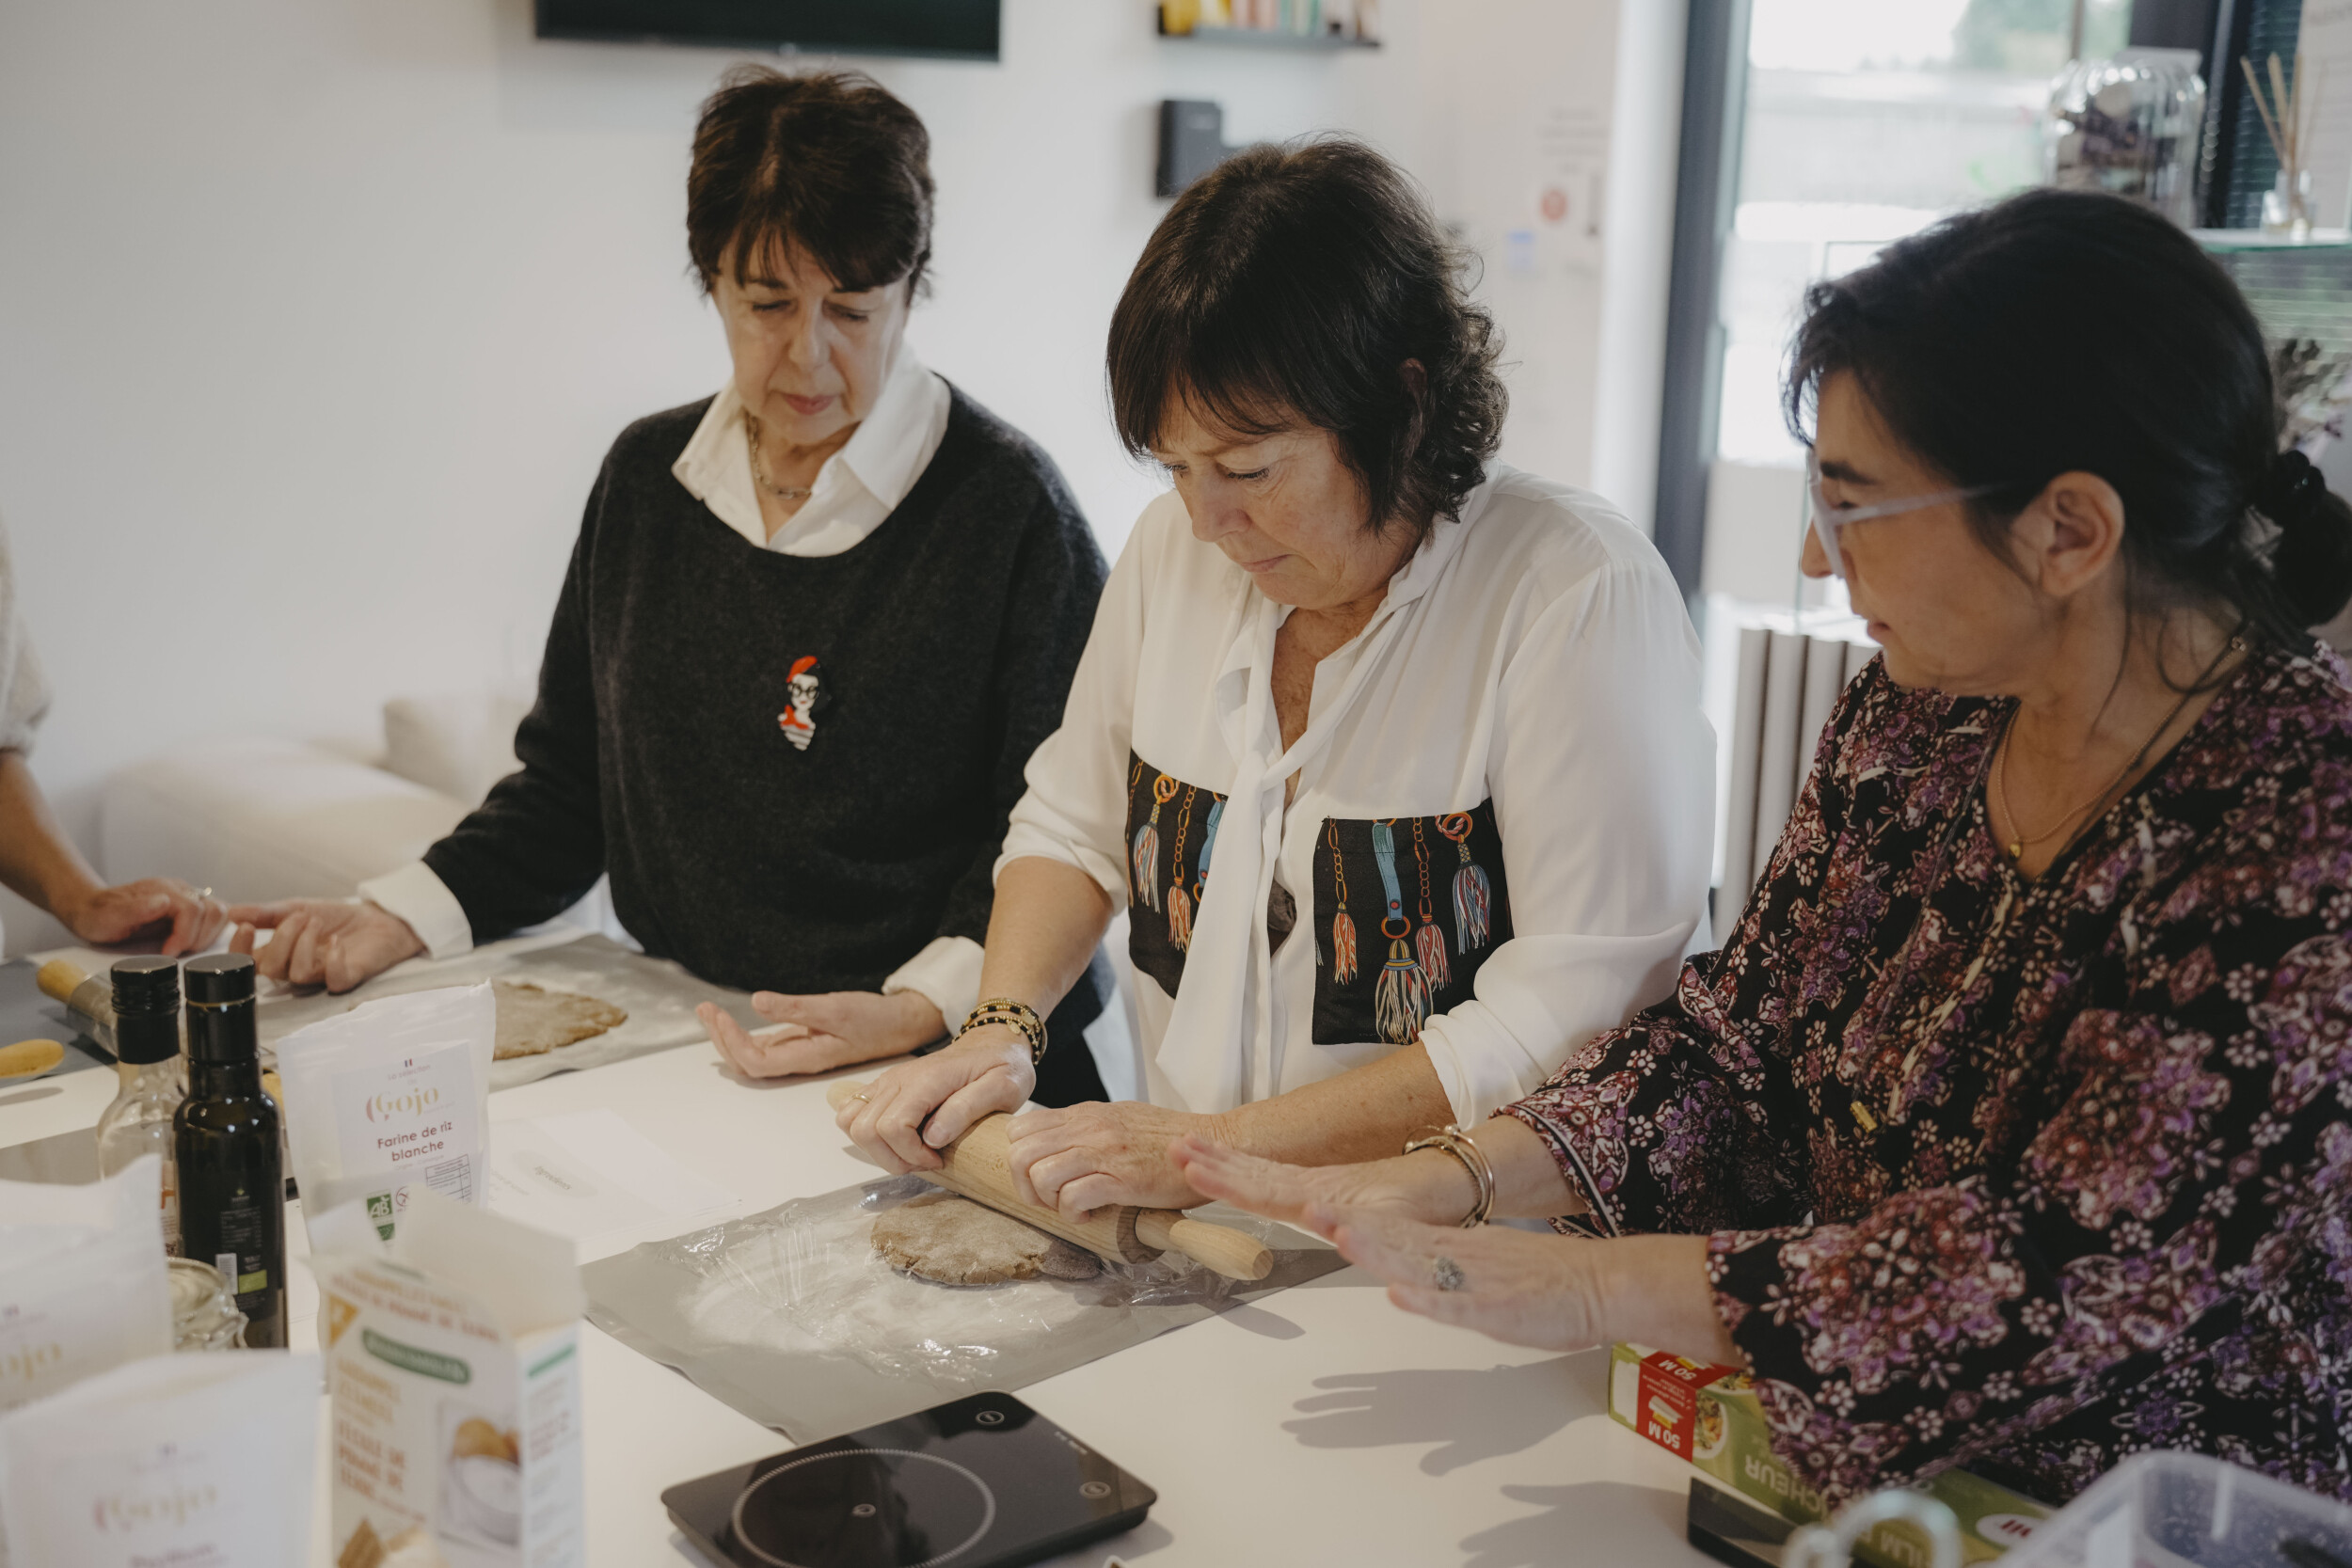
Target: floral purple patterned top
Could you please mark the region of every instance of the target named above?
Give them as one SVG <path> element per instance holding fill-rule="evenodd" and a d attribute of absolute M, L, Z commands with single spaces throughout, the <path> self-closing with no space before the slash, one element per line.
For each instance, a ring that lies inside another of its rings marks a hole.
<path fill-rule="evenodd" d="M 1840 700 L 1795 812 L 1726 948 L 1686 968 L 1674 998 L 1586 1045 L 1545 1087 L 1505 1110 L 1544 1135 L 1599 1231 L 1708 1232 L 1717 1307 L 1753 1370 L 1779 1451 L 1834 1501 L 1961 1463 L 2061 1500 L 2135 1449 L 2173 1447 L 2215 1453 L 2338 1497 L 2352 1491 L 2352 724 L 2344 665 L 2322 652 L 2256 652 L 2169 756 L 2037 880 L 2019 879 L 1992 838 L 1981 781 L 2009 705 L 1898 689 L 1875 661 Z"/>

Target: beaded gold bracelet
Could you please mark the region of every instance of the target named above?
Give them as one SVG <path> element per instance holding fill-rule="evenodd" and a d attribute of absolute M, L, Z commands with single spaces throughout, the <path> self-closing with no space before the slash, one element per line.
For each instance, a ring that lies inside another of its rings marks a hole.
<path fill-rule="evenodd" d="M 958 1037 L 986 1024 L 1002 1023 L 1014 1028 L 1023 1036 L 1029 1048 L 1033 1069 L 1041 1064 L 1047 1048 L 1048 1035 L 1044 1022 L 1035 1009 L 1021 1002 L 1006 998 L 983 1000 L 967 1016 L 958 1032 Z"/>
<path fill-rule="evenodd" d="M 1474 1228 L 1487 1223 L 1498 1191 L 1492 1166 L 1467 1132 L 1451 1124 L 1424 1137 L 1406 1142 L 1403 1152 L 1407 1154 L 1428 1148 L 1441 1148 L 1460 1162 L 1472 1180 L 1476 1196 L 1470 1212 L 1460 1222 L 1460 1228 Z"/>

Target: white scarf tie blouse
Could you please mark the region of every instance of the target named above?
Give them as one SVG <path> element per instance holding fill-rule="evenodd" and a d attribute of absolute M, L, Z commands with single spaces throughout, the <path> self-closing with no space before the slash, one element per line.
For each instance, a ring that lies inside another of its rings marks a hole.
<path fill-rule="evenodd" d="M 1034 753 L 998 865 L 1034 855 L 1081 869 L 1130 913 L 1129 955 L 1149 1098 L 1168 1108 L 1213 1114 L 1339 1074 L 1420 1039 L 1461 1123 L 1470 1124 L 1543 1084 L 1572 1048 L 1667 994 L 1704 908 L 1712 854 L 1713 736 L 1700 710 L 1701 654 L 1677 586 L 1651 544 L 1599 498 L 1496 465 L 1454 519 L 1444 519 L 1391 580 L 1384 602 L 1359 634 L 1316 667 L 1307 729 L 1284 750 L 1270 689 L 1276 634 L 1287 614 L 1214 546 L 1198 541 L 1173 491 L 1146 508 L 1111 575 L 1058 731 Z"/>

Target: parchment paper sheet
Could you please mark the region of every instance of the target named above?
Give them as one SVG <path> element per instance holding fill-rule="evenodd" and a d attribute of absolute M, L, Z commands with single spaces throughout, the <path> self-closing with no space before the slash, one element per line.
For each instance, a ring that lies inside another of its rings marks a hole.
<path fill-rule="evenodd" d="M 1248 1231 L 1277 1246 L 1276 1267 L 1263 1282 L 1235 1283 L 1174 1256 L 1143 1266 L 1109 1265 L 1091 1282 L 1034 1280 L 982 1287 L 946 1287 L 908 1277 L 874 1255 L 867 1233 L 874 1214 L 933 1189 L 918 1177 L 891 1178 L 806 1199 L 593 1263 L 583 1271 L 591 1322 L 639 1352 L 677 1370 L 713 1397 L 799 1442 L 818 1440 L 901 1417 L 980 1389 L 1013 1391 L 1227 1308 L 1343 1268 L 1338 1253 L 1310 1237 L 1218 1205 L 1194 1213 Z"/>
<path fill-rule="evenodd" d="M 450 959 L 405 963 L 341 996 L 319 993 L 265 998 L 257 1006 L 257 1024 L 264 1053 L 292 1030 L 375 998 L 496 979 L 536 983 L 549 990 L 583 992 L 626 1010 L 628 1021 L 613 1029 L 548 1053 L 493 1062 L 489 1084 L 493 1092 L 568 1070 L 581 1070 L 703 1039 L 706 1033 L 692 1012 L 696 1003 L 713 1000 L 750 1027 L 766 1026 L 749 1006 L 748 993 L 725 990 L 698 979 L 676 963 L 632 952 L 602 935 L 585 934 L 556 943 L 532 938 L 495 943 Z"/>

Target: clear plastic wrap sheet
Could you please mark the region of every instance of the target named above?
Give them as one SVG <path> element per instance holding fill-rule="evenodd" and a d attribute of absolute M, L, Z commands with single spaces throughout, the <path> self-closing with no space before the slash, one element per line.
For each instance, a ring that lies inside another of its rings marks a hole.
<path fill-rule="evenodd" d="M 1241 1303 L 1343 1267 L 1328 1247 L 1279 1225 L 1217 1206 L 1197 1214 L 1248 1232 L 1277 1248 L 1275 1271 L 1263 1282 L 1234 1282 L 1174 1254 L 1142 1265 L 1105 1263 L 1097 1277 L 1078 1282 L 1041 1278 L 985 1286 L 946 1286 L 909 1276 L 874 1253 L 869 1229 L 879 1212 L 937 1189 L 904 1176 L 790 1202 L 765 1212 L 638 1248 L 585 1269 L 592 1323 L 637 1350 L 676 1370 L 733 1407 L 803 1443 L 883 1421 L 985 1388 L 1013 1391 Z"/>

